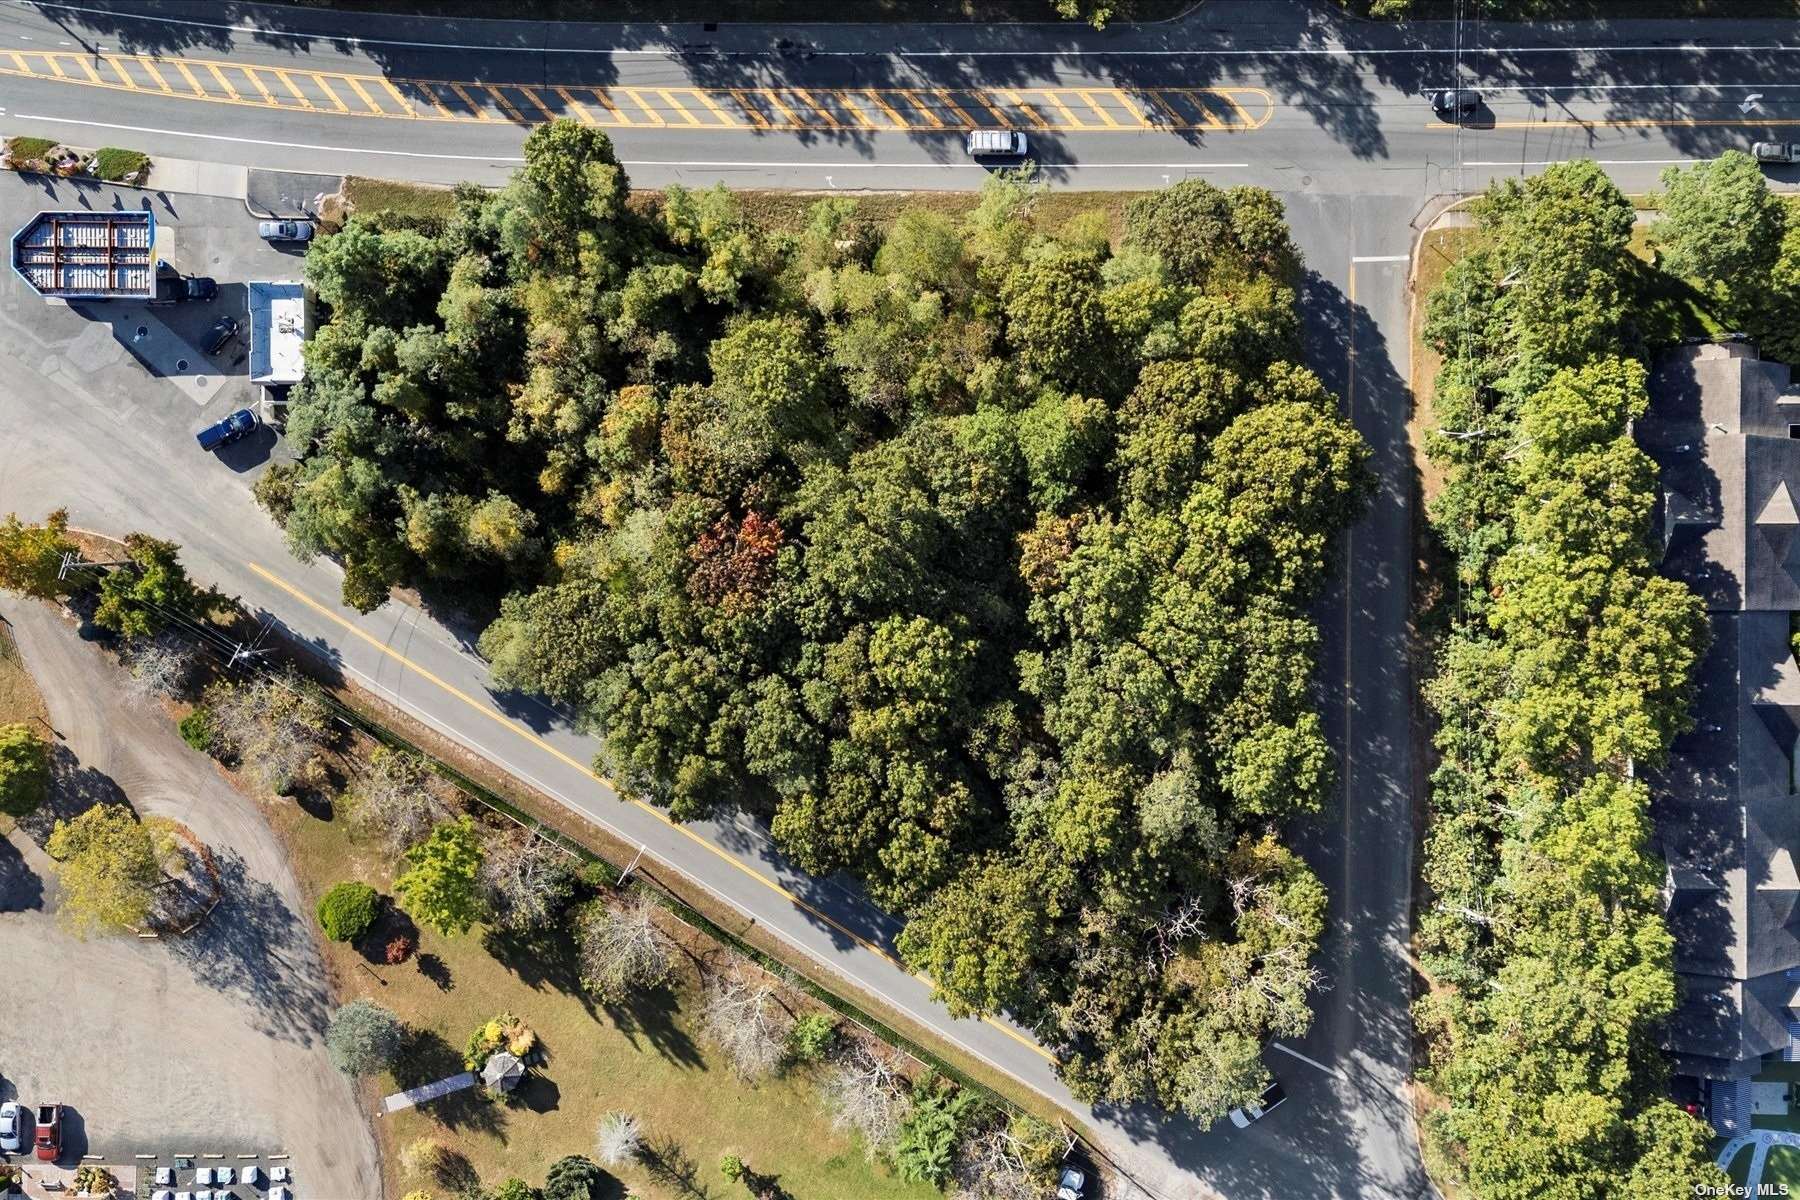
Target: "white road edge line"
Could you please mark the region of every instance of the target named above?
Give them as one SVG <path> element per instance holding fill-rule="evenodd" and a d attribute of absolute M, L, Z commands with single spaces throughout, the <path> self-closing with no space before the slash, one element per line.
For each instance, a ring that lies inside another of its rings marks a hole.
<path fill-rule="evenodd" d="M 1704 45 L 1690 43 L 1673 45 L 1481 47 L 1417 47 L 1373 49 L 1342 47 L 1199 50 L 889 51 L 804 51 L 822 57 L 927 58 L 1240 57 L 1370 57 L 1507 55 L 1654 52 L 1696 54 L 1755 51 L 1800 52 L 1800 44 L 1776 42 L 1760 44 Z M 35 8 L 104 15 L 113 18 L 295 39 L 315 39 L 355 46 L 372 45 L 445 50 L 471 50 L 492 53 L 581 54 L 632 57 L 724 57 L 783 58 L 782 51 L 687 51 L 675 46 L 658 49 L 629 49 L 598 47 L 562 47 L 439 42 L 347 36 L 341 33 L 288 29 L 244 23 L 212 22 L 37 0 Z"/>
<path fill-rule="evenodd" d="M 19 119 L 165 136 L 182 137 L 242 144 L 381 156 L 493 163 L 523 163 L 523 157 L 458 155 L 275 141 L 262 138 L 253 138 L 146 127 L 131 126 L 62 117 L 17 113 Z"/>
<path fill-rule="evenodd" d="M 1527 167 L 1556 165 L 1569 159 L 1557 160 L 1469 160 L 1462 163 L 1466 167 Z M 1679 165 L 1696 163 L 1711 160 L 1695 158 L 1673 158 L 1665 159 L 1593 160 L 1596 165 L 1608 166 L 1613 165 Z"/>
<path fill-rule="evenodd" d="M 1330 1066 L 1277 1042 L 1271 1041 L 1269 1044 L 1272 1048 L 1310 1065 L 1330 1076 L 1340 1079 L 1344 1078 L 1341 1072 Z"/>

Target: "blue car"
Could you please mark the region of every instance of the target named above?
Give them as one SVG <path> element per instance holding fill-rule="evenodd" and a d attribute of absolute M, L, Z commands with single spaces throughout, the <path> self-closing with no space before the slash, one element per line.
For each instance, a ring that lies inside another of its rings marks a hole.
<path fill-rule="evenodd" d="M 195 435 L 201 450 L 210 452 L 241 439 L 261 425 L 258 418 L 250 409 L 240 409 Z"/>

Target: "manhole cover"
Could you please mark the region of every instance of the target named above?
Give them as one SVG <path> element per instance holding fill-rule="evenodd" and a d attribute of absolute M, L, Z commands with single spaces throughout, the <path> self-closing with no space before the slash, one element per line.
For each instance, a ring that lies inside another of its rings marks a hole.
<path fill-rule="evenodd" d="M 203 376 L 200 376 L 195 379 L 196 386 L 201 387 L 207 386 L 208 382 L 207 378 Z"/>
<path fill-rule="evenodd" d="M 190 365 L 188 360 L 184 359 L 178 359 L 176 365 L 177 370 L 181 372 L 187 371 Z"/>
<path fill-rule="evenodd" d="M 136 328 L 135 335 L 136 339 L 141 340 L 147 336 L 148 332 L 147 326 L 140 325 Z"/>

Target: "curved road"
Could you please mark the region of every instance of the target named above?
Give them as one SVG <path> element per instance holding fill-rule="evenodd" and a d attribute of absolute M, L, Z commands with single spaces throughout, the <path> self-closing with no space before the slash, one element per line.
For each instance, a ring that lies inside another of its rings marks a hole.
<path fill-rule="evenodd" d="M 168 452 L 143 441 L 53 367 L 53 348 L 19 321 L 17 287 L 0 299 L 0 346 L 17 381 L 0 398 L 0 511 L 70 504 L 79 522 L 149 530 L 179 540 L 198 575 L 221 582 L 317 646 L 346 673 L 686 875 L 841 976 L 1073 1112 L 1146 1195 L 1163 1198 L 1428 1196 L 1407 1101 L 1411 804 L 1407 603 L 1415 477 L 1404 428 L 1409 414 L 1406 271 L 1420 213 L 1437 197 L 1576 155 L 1599 158 L 1628 189 L 1648 188 L 1661 168 L 1800 127 L 1800 35 L 1784 23 L 1636 23 L 1606 26 L 1365 25 L 1289 0 L 1210 0 L 1175 22 L 1094 32 L 1064 26 L 666 27 L 429 21 L 228 3 L 12 2 L 0 7 L 0 128 L 249 166 L 437 181 L 504 179 L 529 124 L 560 114 L 608 128 L 635 182 L 808 188 L 975 187 L 984 176 L 961 155 L 962 130 L 1007 124 L 1028 130 L 1047 178 L 1061 187 L 1142 189 L 1195 175 L 1280 192 L 1311 269 L 1304 299 L 1311 357 L 1373 447 L 1382 489 L 1372 515 L 1347 538 L 1346 572 L 1320 614 L 1328 636 L 1320 690 L 1344 769 L 1342 802 L 1295 835 L 1331 889 L 1334 918 L 1313 1034 L 1270 1055 L 1295 1100 L 1252 1130 L 1207 1132 L 1145 1111 L 1089 1110 L 1069 1098 L 1040 1048 L 1006 1022 L 951 1021 L 891 956 L 892 922 L 838 883 L 808 879 L 782 861 L 759 830 L 722 821 L 675 828 L 652 809 L 620 803 L 588 767 L 595 745 L 538 701 L 491 691 L 484 668 L 457 635 L 398 603 L 365 617 L 340 608 L 332 567 L 294 562 L 229 469 L 170 472 Z M 1418 93 L 1456 81 L 1482 88 L 1489 104 L 1469 128 L 1436 122 Z"/>

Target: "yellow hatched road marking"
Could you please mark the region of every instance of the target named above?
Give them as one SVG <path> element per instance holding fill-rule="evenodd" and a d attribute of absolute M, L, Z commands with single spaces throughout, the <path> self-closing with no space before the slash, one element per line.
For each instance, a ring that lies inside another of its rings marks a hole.
<path fill-rule="evenodd" d="M 1148 90 L 1144 93 L 1150 100 L 1168 119 L 1170 125 L 1175 128 L 1183 128 L 1187 123 L 1187 119 L 1182 116 L 1179 109 L 1175 106 L 1161 90 Z"/>
<path fill-rule="evenodd" d="M 706 90 L 695 90 L 693 94 L 698 95 L 703 102 L 727 127 L 742 127 L 743 123 L 734 118 L 723 108 L 715 102 Z"/>
<path fill-rule="evenodd" d="M 484 88 L 514 121 L 521 124 L 529 123 L 513 104 L 506 97 L 503 91 L 497 86 L 489 85 Z"/>
<path fill-rule="evenodd" d="M 959 119 L 964 125 L 972 129 L 978 126 L 977 122 L 955 102 L 948 89 L 935 89 L 935 93 L 942 101 Z"/>
<path fill-rule="evenodd" d="M 157 68 L 154 60 L 144 56 L 137 56 L 136 61 L 140 63 L 148 74 L 165 94 L 174 94 L 171 86 Z"/>
<path fill-rule="evenodd" d="M 404 80 L 401 82 L 410 82 L 426 96 L 443 120 L 449 120 L 453 121 L 465 119 L 448 107 L 443 101 L 438 91 L 439 84 L 425 82 Z"/>
<path fill-rule="evenodd" d="M 796 128 L 807 128 L 806 123 L 802 121 L 798 114 L 783 101 L 777 89 L 768 89 L 765 94 L 773 106 L 786 116 L 789 123 Z"/>
<path fill-rule="evenodd" d="M 274 68 L 273 72 L 302 107 L 314 111 L 315 107 L 294 82 L 287 71 L 279 68 Z M 322 84 L 322 78 L 309 73 L 309 77 Z"/>
<path fill-rule="evenodd" d="M 1107 126 L 1114 128 L 1125 128 L 1101 103 L 1095 100 L 1093 91 L 1086 89 L 1078 89 L 1077 93 L 1090 109 L 1100 116 Z"/>
<path fill-rule="evenodd" d="M 975 98 L 995 119 L 1002 126 L 1010 126 L 1012 122 L 1005 112 L 993 103 L 985 92 L 972 90 L 969 94 Z"/>
<path fill-rule="evenodd" d="M 590 126 L 598 124 L 592 113 L 573 96 L 566 88 L 556 85 L 553 89 L 566 106 L 572 111 L 581 122 Z"/>
<path fill-rule="evenodd" d="M 60 79 L 67 78 L 66 74 L 57 60 L 53 57 L 45 54 L 43 57 L 56 77 Z"/>
<path fill-rule="evenodd" d="M 909 106 L 918 113 L 936 129 L 943 129 L 945 124 L 933 109 L 923 91 L 913 90 L 907 90 L 901 93 L 906 99 Z"/>
<path fill-rule="evenodd" d="M 74 60 L 88 76 L 91 82 L 105 86 L 104 82 L 85 56 L 74 57 Z"/>
<path fill-rule="evenodd" d="M 518 85 L 518 90 L 543 114 L 546 121 L 556 120 L 557 114 L 548 108 L 532 87 L 525 85 Z"/>
<path fill-rule="evenodd" d="M 1236 112 L 1242 127 L 1249 128 L 1254 127 L 1256 123 L 1254 119 L 1232 93 L 1228 92 L 1215 93 L 1222 97 L 1232 108 Z"/>
<path fill-rule="evenodd" d="M 618 794 L 618 787 L 591 767 L 555 747 L 523 725 L 487 706 L 460 690 L 253 561 L 245 564 L 252 572 L 449 695 L 597 783 Z M 930 977 L 911 971 L 884 948 L 865 939 L 781 884 L 723 850 L 646 801 L 632 799 L 627 802 L 736 869 L 885 961 L 910 972 L 915 979 L 930 985 Z M 985 1022 L 1049 1061 L 1057 1061 L 1048 1051 L 990 1016 L 981 1018 Z"/>
<path fill-rule="evenodd" d="M 636 88 L 620 88 L 649 118 L 656 127 L 665 127 L 667 123 L 659 112 L 647 103 Z"/>
<path fill-rule="evenodd" d="M 594 98 L 597 103 L 605 108 L 611 115 L 614 123 L 628 127 L 635 125 L 621 108 L 615 104 L 605 90 L 597 87 L 586 89 Z"/>
<path fill-rule="evenodd" d="M 996 93 L 1026 115 L 1036 127 L 1041 129 L 1050 128 L 1049 124 L 1036 109 L 1022 99 L 1021 94 L 1015 90 L 1001 90 Z"/>
<path fill-rule="evenodd" d="M 203 97 L 207 94 L 204 88 L 189 69 L 186 63 L 179 60 L 174 60 L 174 64 L 195 94 Z"/>
<path fill-rule="evenodd" d="M 350 109 L 330 85 L 325 74 L 315 74 L 311 77 L 323 93 L 335 107 L 339 113 L 349 113 Z"/>
<path fill-rule="evenodd" d="M 255 87 L 262 97 L 266 105 L 272 107 L 281 107 L 280 103 L 265 85 L 257 71 L 253 68 L 245 66 L 239 68 L 242 73 Z"/>
<path fill-rule="evenodd" d="M 491 122 L 498 119 L 487 112 L 485 108 L 477 103 L 467 90 L 460 83 L 452 82 L 447 85 L 471 110 L 475 120 Z"/>
<path fill-rule="evenodd" d="M 229 95 L 233 99 L 242 99 L 226 78 L 218 65 L 209 62 L 205 64 L 220 85 Z"/>
<path fill-rule="evenodd" d="M 385 112 L 364 87 L 357 77 L 346 74 L 343 79 L 373 114 L 381 114 Z M 406 111 L 410 113 L 410 106 L 406 106 Z"/>
<path fill-rule="evenodd" d="M 732 89 L 730 93 L 755 127 L 765 129 L 770 127 L 769 121 L 755 105 L 750 98 L 747 89 Z"/>
<path fill-rule="evenodd" d="M 1069 128 L 1080 129 L 1090 128 L 1081 122 L 1063 100 L 1057 91 L 1050 89 L 1042 89 L 1040 93 L 1061 113 Z"/>
<path fill-rule="evenodd" d="M 830 94 L 835 97 L 854 118 L 861 127 L 871 129 L 876 128 L 875 124 L 861 108 L 852 102 L 843 90 L 832 90 Z"/>
<path fill-rule="evenodd" d="M 892 107 L 883 100 L 879 92 L 874 89 L 862 89 L 859 94 L 866 95 L 888 118 L 897 128 L 910 128 L 910 124 Z"/>
<path fill-rule="evenodd" d="M 1116 89 L 1111 93 L 1120 103 L 1144 128 L 1151 128 L 1155 123 L 1147 112 L 1143 111 L 1137 103 L 1122 89 Z"/>
<path fill-rule="evenodd" d="M 9 51 L 8 53 L 14 62 L 18 72 L 25 75 L 33 75 L 36 73 L 32 69 L 28 67 L 22 55 L 17 52 Z"/>
<path fill-rule="evenodd" d="M 699 127 L 702 123 L 675 98 L 670 89 L 654 89 L 670 107 L 682 117 L 689 127 Z"/>
<path fill-rule="evenodd" d="M 130 90 L 141 90 L 130 74 L 128 69 L 122 61 L 116 56 L 108 55 L 102 58 L 123 81 L 125 87 Z"/>
<path fill-rule="evenodd" d="M 795 89 L 793 93 L 798 96 L 833 129 L 842 128 L 842 124 L 830 110 L 814 99 L 810 91 Z"/>

